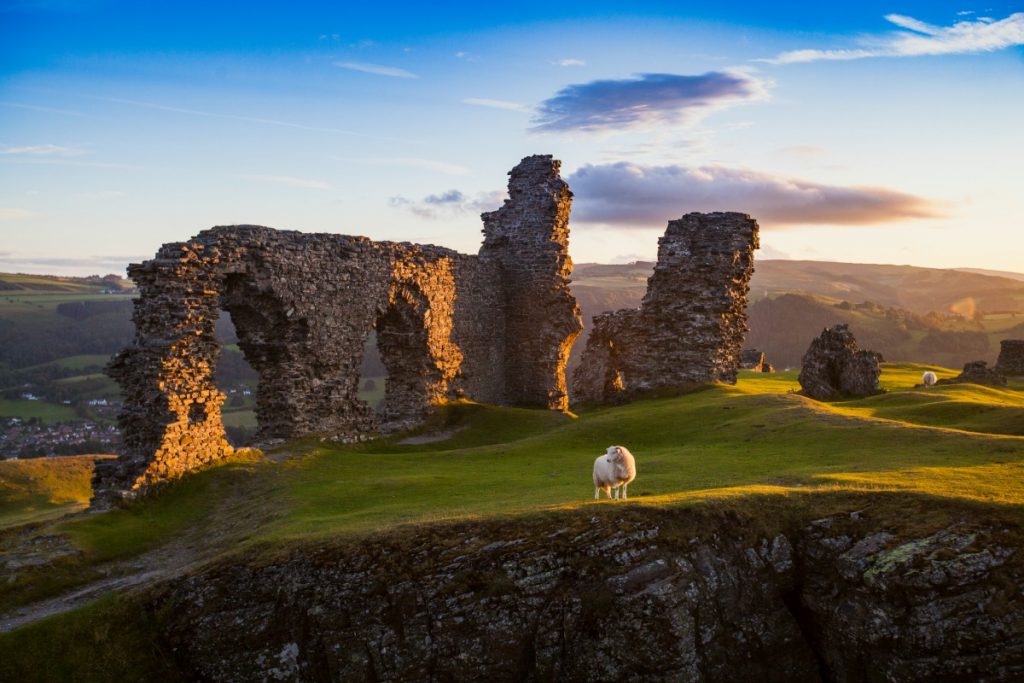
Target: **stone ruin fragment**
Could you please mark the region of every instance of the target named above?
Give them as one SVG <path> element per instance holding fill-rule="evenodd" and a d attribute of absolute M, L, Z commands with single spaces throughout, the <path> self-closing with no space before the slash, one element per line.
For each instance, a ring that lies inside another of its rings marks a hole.
<path fill-rule="evenodd" d="M 109 371 L 123 389 L 124 407 L 119 419 L 125 448 L 119 459 L 98 463 L 94 477 L 94 506 L 103 507 L 231 454 L 220 415 L 225 395 L 215 387 L 214 373 L 221 347 L 213 329 L 220 308 L 229 312 L 236 326 L 241 350 L 259 376 L 256 408 L 259 440 L 287 439 L 320 433 L 351 437 L 420 423 L 432 406 L 459 396 L 482 402 L 565 410 L 568 406 L 564 368 L 571 345 L 583 327 L 580 312 L 569 290 L 568 222 L 572 194 L 559 175 L 560 161 L 541 155 L 526 158 L 510 173 L 509 198 L 499 210 L 484 214 L 484 243 L 476 257 L 435 246 L 373 241 L 363 237 L 282 231 L 256 226 L 212 227 L 187 242 L 163 245 L 154 259 L 128 268 L 140 291 L 134 313 L 135 341 L 112 361 Z M 357 397 L 359 369 L 369 331 L 376 330 L 379 350 L 387 370 L 386 398 L 379 415 Z"/>
<path fill-rule="evenodd" d="M 678 392 L 697 385 L 715 382 L 735 383 L 747 326 L 746 305 L 755 249 L 759 247 L 758 224 L 747 214 L 729 213 L 691 213 L 670 222 L 664 236 L 660 238 L 657 264 L 640 307 L 595 315 L 587 345 L 573 379 L 574 400 L 583 403 L 615 403 L 647 395 Z"/>
<path fill-rule="evenodd" d="M 971 383 L 975 384 L 1000 387 L 1007 385 L 1007 378 L 997 369 L 993 368 L 989 368 L 987 362 L 982 360 L 977 360 L 965 364 L 962 373 L 956 377 L 938 380 L 937 384 L 941 385 L 947 384 Z"/>
<path fill-rule="evenodd" d="M 881 392 L 879 384 L 880 371 L 878 354 L 868 350 L 860 350 L 854 337 L 847 324 L 838 324 L 830 328 L 825 328 L 819 337 L 815 338 L 802 359 L 802 368 L 797 378 L 805 395 L 821 401 L 845 398 L 870 396 Z"/>
<path fill-rule="evenodd" d="M 741 352 L 739 368 L 745 370 L 766 373 L 774 373 L 775 369 L 773 365 L 767 361 L 765 353 L 759 350 L 753 349 L 746 349 Z"/>
<path fill-rule="evenodd" d="M 994 370 L 1002 374 L 1008 376 L 1024 376 L 1024 340 L 1016 339 L 1007 339 L 1000 342 L 1000 352 Z"/>

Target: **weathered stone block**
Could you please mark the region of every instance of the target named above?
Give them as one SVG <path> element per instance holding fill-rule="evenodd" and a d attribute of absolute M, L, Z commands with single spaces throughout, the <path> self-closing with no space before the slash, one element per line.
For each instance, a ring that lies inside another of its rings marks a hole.
<path fill-rule="evenodd" d="M 798 380 L 806 396 L 822 401 L 850 397 L 864 397 L 882 392 L 879 385 L 880 372 L 878 355 L 871 351 L 859 349 L 855 338 L 847 324 L 840 324 L 823 330 L 820 336 L 814 339 L 804 356 Z"/>

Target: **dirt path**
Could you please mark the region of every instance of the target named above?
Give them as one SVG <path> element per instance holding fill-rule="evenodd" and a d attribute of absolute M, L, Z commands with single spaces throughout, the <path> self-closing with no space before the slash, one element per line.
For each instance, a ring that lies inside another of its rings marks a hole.
<path fill-rule="evenodd" d="M 278 515 L 282 511 L 260 504 L 261 497 L 237 483 L 226 488 L 215 509 L 198 523 L 156 548 L 136 556 L 92 567 L 106 578 L 71 588 L 65 593 L 19 607 L 0 615 L 0 633 L 4 633 L 77 608 L 109 594 L 143 586 L 182 575 L 208 560 L 236 546 Z M 51 560 L 78 552 L 64 534 L 46 534 L 48 525 L 41 525 L 15 539 L 9 534 L 0 550 L 0 567 L 14 557 L 23 560 L 21 565 L 45 568 L 45 557 Z M 39 553 L 40 539 L 45 539 L 50 547 Z"/>

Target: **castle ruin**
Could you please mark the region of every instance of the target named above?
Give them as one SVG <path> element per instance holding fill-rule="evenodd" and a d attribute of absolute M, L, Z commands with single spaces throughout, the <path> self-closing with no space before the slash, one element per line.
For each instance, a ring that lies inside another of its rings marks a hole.
<path fill-rule="evenodd" d="M 659 242 L 658 260 L 640 307 L 596 315 L 586 348 L 573 377 L 574 400 L 583 403 L 615 403 L 643 396 L 677 392 L 686 388 L 717 381 L 735 383 L 747 326 L 746 304 L 755 251 L 759 245 L 759 229 L 756 221 L 746 214 L 730 212 L 690 213 L 670 222 Z"/>
<path fill-rule="evenodd" d="M 213 329 L 220 309 L 228 311 L 237 329 L 240 349 L 259 376 L 256 410 L 259 440 L 288 439 L 317 433 L 352 436 L 404 428 L 422 421 L 431 407 L 458 396 L 485 403 L 568 409 L 564 368 L 573 342 L 583 327 L 580 313 L 568 286 L 572 266 L 568 254 L 570 190 L 559 174 L 560 162 L 545 154 L 526 158 L 510 172 L 509 197 L 500 209 L 484 214 L 484 243 L 476 257 L 435 246 L 373 241 L 363 237 L 281 231 L 259 226 L 231 226 L 208 229 L 187 242 L 165 244 L 152 260 L 130 266 L 129 273 L 140 289 L 133 316 L 137 332 L 133 344 L 113 359 L 109 371 L 123 389 L 124 407 L 120 419 L 124 448 L 120 458 L 96 464 L 93 506 L 103 507 L 231 454 L 220 415 L 225 396 L 213 383 L 220 346 Z M 367 338 L 374 329 L 387 374 L 386 397 L 379 414 L 358 398 L 359 370 Z"/>
<path fill-rule="evenodd" d="M 363 237 L 281 231 L 259 226 L 225 226 L 208 229 L 187 242 L 164 244 L 153 259 L 128 268 L 141 293 L 134 307 L 135 341 L 112 361 L 108 371 L 121 385 L 125 404 L 119 419 L 123 437 L 122 455 L 95 465 L 93 507 L 104 508 L 231 454 L 220 413 L 225 397 L 213 380 L 221 345 L 214 331 L 220 309 L 228 311 L 236 327 L 241 351 L 257 373 L 257 439 L 265 443 L 317 434 L 348 440 L 419 425 L 434 406 L 459 397 L 484 403 L 568 410 L 565 368 L 572 345 L 582 328 L 581 314 L 568 287 L 572 266 L 568 251 L 571 192 L 559 175 L 560 162 L 547 155 L 529 156 L 510 172 L 509 197 L 499 210 L 482 214 L 484 239 L 477 256 L 435 246 L 373 241 Z M 743 213 L 691 213 L 671 222 L 659 243 L 659 258 L 641 308 L 598 315 L 574 383 L 580 400 L 602 403 L 716 381 L 735 382 L 746 326 L 746 299 L 758 237 L 758 223 Z M 358 397 L 359 369 L 372 330 L 387 374 L 385 400 L 377 412 Z"/>

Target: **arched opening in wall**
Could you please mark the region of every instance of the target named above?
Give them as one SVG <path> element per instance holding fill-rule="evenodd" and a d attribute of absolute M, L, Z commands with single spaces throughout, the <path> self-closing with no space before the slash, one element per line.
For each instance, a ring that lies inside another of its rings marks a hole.
<path fill-rule="evenodd" d="M 240 348 L 237 332 L 230 313 L 221 308 L 215 327 L 217 337 L 221 344 L 221 352 L 216 369 L 214 379 L 217 386 L 226 396 L 222 409 L 222 418 L 228 441 L 236 448 L 253 444 L 257 430 L 256 407 L 258 384 L 258 375 L 255 369 L 249 364 Z"/>
<path fill-rule="evenodd" d="M 371 329 L 366 340 L 361 363 L 358 390 L 358 398 L 365 402 L 377 413 L 381 410 L 386 396 L 387 382 L 387 369 L 384 365 L 378 343 L 377 329 Z"/>
<path fill-rule="evenodd" d="M 417 286 L 403 285 L 395 289 L 387 307 L 379 316 L 375 324 L 376 339 L 381 361 L 387 373 L 385 396 L 377 411 L 381 428 L 385 432 L 400 430 L 415 426 L 424 418 L 432 405 L 444 397 L 438 395 L 440 374 L 436 365 L 432 362 L 428 342 L 428 322 L 424 319 L 430 308 L 425 295 Z"/>

